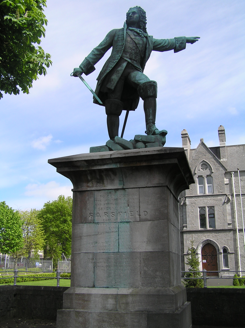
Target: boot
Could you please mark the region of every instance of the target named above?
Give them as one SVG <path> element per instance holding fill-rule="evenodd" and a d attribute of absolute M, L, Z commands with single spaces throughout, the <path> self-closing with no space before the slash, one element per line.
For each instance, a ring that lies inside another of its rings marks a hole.
<path fill-rule="evenodd" d="M 145 98 L 144 103 L 144 108 L 146 125 L 146 129 L 145 133 L 148 135 L 166 135 L 168 131 L 164 130 L 158 130 L 156 126 L 155 127 L 156 113 L 156 98 L 152 97 L 148 97 L 150 98 Z"/>
<path fill-rule="evenodd" d="M 119 116 L 115 115 L 112 115 L 108 114 L 107 117 L 107 126 L 109 137 L 112 140 L 114 140 L 115 137 L 118 136 L 119 126 Z"/>
<path fill-rule="evenodd" d="M 105 103 L 105 108 L 107 116 L 107 123 L 108 133 L 111 140 L 114 140 L 115 137 L 118 136 L 119 126 L 119 117 L 121 114 L 123 107 L 123 105 L 121 101 L 114 99 L 107 99 Z"/>

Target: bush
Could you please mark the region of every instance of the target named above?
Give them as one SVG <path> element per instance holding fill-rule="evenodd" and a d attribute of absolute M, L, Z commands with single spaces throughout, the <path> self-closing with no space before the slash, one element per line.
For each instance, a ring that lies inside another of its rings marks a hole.
<path fill-rule="evenodd" d="M 239 275 L 235 274 L 233 280 L 233 285 L 235 286 L 239 286 L 240 284 L 238 278 L 237 280 L 238 276 Z"/>
<path fill-rule="evenodd" d="M 70 278 L 71 277 L 71 273 L 61 273 L 60 276 L 62 278 Z"/>
<path fill-rule="evenodd" d="M 201 278 L 202 274 L 201 273 L 199 270 L 199 261 L 197 257 L 195 248 L 193 246 L 194 242 L 192 240 L 192 247 L 188 249 L 188 254 L 189 254 L 187 258 L 186 264 L 189 265 L 189 272 L 185 274 L 185 278 L 197 278 L 195 279 L 186 279 L 184 283 L 185 287 L 190 288 L 203 288 L 204 286 L 203 278 L 202 280 Z"/>
<path fill-rule="evenodd" d="M 241 286 L 245 285 L 245 278 L 243 275 L 239 280 L 238 278 L 239 284 Z"/>

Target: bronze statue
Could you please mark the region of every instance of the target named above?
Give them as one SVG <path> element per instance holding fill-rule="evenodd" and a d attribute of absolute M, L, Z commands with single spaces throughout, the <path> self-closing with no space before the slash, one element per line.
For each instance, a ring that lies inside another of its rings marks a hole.
<path fill-rule="evenodd" d="M 172 39 L 155 39 L 147 33 L 146 26 L 146 13 L 141 7 L 138 6 L 130 8 L 126 15 L 126 21 L 123 28 L 111 30 L 106 36 L 104 40 L 95 48 L 91 52 L 78 67 L 73 69 L 73 76 L 81 76 L 84 72 L 86 76 L 95 70 L 94 66 L 112 46 L 112 53 L 104 65 L 97 79 L 98 80 L 95 92 L 105 107 L 109 137 L 113 140 L 118 135 L 119 123 L 119 117 L 123 110 L 131 111 L 136 109 L 139 101 L 139 97 L 143 98 L 146 126 L 146 135 L 167 135 L 165 130 L 159 131 L 155 125 L 156 113 L 157 83 L 151 80 L 143 73 L 146 63 L 149 58 L 152 51 L 164 51 L 173 50 L 177 52 L 185 49 L 187 43 L 195 43 L 200 37 L 176 37 Z M 95 103 L 100 104 L 96 98 L 93 99 Z"/>

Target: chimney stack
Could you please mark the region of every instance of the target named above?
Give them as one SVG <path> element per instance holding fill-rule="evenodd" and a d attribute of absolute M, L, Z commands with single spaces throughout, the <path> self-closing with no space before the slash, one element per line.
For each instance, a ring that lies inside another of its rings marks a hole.
<path fill-rule="evenodd" d="M 219 142 L 220 146 L 225 146 L 226 144 L 226 139 L 225 130 L 223 126 L 221 124 L 218 129 Z"/>
<path fill-rule="evenodd" d="M 221 124 L 218 129 L 219 142 L 220 148 L 220 159 L 221 161 L 225 161 L 227 160 L 226 149 L 226 139 L 225 130 L 223 126 Z"/>
<path fill-rule="evenodd" d="M 190 153 L 191 141 L 187 131 L 184 128 L 181 133 L 182 142 L 182 146 L 185 150 L 186 151 L 187 159 L 189 160 Z"/>

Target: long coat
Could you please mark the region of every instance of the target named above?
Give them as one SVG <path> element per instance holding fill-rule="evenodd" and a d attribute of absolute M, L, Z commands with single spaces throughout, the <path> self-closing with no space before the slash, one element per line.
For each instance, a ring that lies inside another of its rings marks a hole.
<path fill-rule="evenodd" d="M 123 28 L 111 30 L 106 36 L 104 40 L 95 48 L 91 52 L 84 60 L 81 64 L 80 67 L 86 75 L 87 75 L 94 71 L 95 69 L 94 65 L 101 59 L 108 50 L 112 47 L 112 53 L 104 65 L 97 79 L 97 84 L 95 92 L 102 101 L 104 103 L 107 98 L 107 94 L 101 91 L 102 84 L 106 77 L 113 69 L 120 59 L 122 55 L 125 45 L 127 24 L 125 23 Z M 172 39 L 155 39 L 151 36 L 147 34 L 146 37 L 146 47 L 144 57 L 142 63 L 142 72 L 152 51 L 160 51 L 160 52 L 172 50 L 176 52 L 183 50 L 186 46 L 186 37 L 179 37 Z M 124 104 L 124 109 L 135 110 L 138 104 L 139 98 L 135 89 L 133 91 L 131 86 L 129 89 L 126 83 L 122 95 L 122 101 Z M 114 79 L 114 87 L 118 81 L 118 80 Z M 95 98 L 94 103 L 99 104 Z"/>

